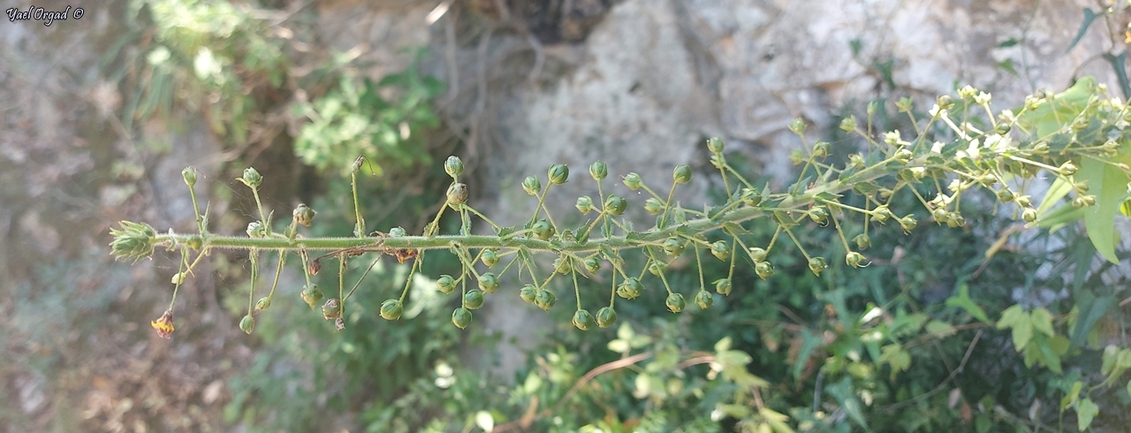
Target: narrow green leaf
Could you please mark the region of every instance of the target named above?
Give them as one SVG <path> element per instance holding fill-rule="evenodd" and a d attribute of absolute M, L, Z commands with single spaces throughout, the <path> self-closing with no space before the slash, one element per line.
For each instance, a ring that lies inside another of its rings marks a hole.
<path fill-rule="evenodd" d="M 1053 182 L 1041 200 L 1040 206 L 1036 209 L 1038 216 L 1043 218 L 1048 211 L 1072 190 L 1072 185 L 1066 178 L 1058 176 Z"/>
<path fill-rule="evenodd" d="M 1117 79 L 1124 97 L 1131 97 L 1131 83 L 1129 83 L 1128 75 L 1125 64 L 1127 56 L 1127 52 L 1123 52 L 1117 56 L 1107 53 L 1104 54 L 1104 58 L 1110 63 L 1117 77 Z"/>
<path fill-rule="evenodd" d="M 808 329 L 803 329 L 802 334 L 802 345 L 795 360 L 792 370 L 793 378 L 799 379 L 807 360 L 814 350 L 821 342 L 820 338 L 809 332 Z"/>
<path fill-rule="evenodd" d="M 1055 232 L 1066 225 L 1077 221 L 1084 217 L 1085 208 L 1077 208 L 1067 205 L 1062 205 L 1039 219 L 1036 224 L 1037 227 L 1046 229 L 1051 233 Z"/>
<path fill-rule="evenodd" d="M 1095 19 L 1097 14 L 1090 8 L 1084 8 L 1084 18 L 1078 31 L 1075 37 L 1066 49 L 1066 53 L 1074 48 L 1086 33 L 1087 30 Z"/>
<path fill-rule="evenodd" d="M 1078 314 L 1075 325 L 1071 331 L 1070 339 L 1072 346 L 1077 347 L 1082 346 L 1096 324 L 1108 311 L 1116 302 L 1113 296 L 1108 295 L 1097 298 L 1090 291 L 1082 291 L 1074 298 L 1077 303 Z"/>

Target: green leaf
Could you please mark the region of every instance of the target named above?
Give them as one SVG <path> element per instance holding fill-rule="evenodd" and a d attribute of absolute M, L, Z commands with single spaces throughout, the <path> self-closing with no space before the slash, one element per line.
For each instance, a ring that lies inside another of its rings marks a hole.
<path fill-rule="evenodd" d="M 832 395 L 852 420 L 861 426 L 867 431 L 871 431 L 866 422 L 863 416 L 860 403 L 852 391 L 851 379 L 845 376 L 843 379 L 827 388 L 830 395 Z"/>
<path fill-rule="evenodd" d="M 1060 411 L 1062 412 L 1069 406 L 1073 404 L 1078 400 L 1081 389 L 1082 389 L 1083 383 L 1077 380 L 1072 386 L 1069 392 L 1062 398 L 1060 406 Z"/>
<path fill-rule="evenodd" d="M 1042 228 L 1049 230 L 1050 233 L 1055 232 L 1067 224 L 1075 222 L 1084 217 L 1085 208 L 1077 208 L 1067 205 L 1063 205 L 1050 212 L 1038 220 L 1036 226 Z"/>
<path fill-rule="evenodd" d="M 945 305 L 949 307 L 961 308 L 977 320 L 988 324 L 992 323 L 989 319 L 984 310 L 969 297 L 967 284 L 963 283 L 958 288 L 957 293 L 946 300 Z"/>
<path fill-rule="evenodd" d="M 1111 65 L 1117 77 L 1117 79 L 1124 97 L 1131 97 L 1131 83 L 1129 83 L 1128 74 L 1126 70 L 1125 64 L 1127 56 L 1127 52 L 1125 51 L 1117 56 L 1106 52 L 1103 56 Z"/>
<path fill-rule="evenodd" d="M 1042 307 L 1040 307 L 1031 311 L 1030 315 L 1032 326 L 1035 330 L 1041 332 L 1050 337 L 1054 335 L 1054 331 L 1052 325 L 1052 315 L 1048 310 Z"/>
<path fill-rule="evenodd" d="M 817 336 L 813 335 L 807 328 L 802 330 L 802 345 L 795 360 L 792 370 L 793 378 L 799 379 L 807 360 L 813 351 L 821 343 L 821 339 Z"/>
<path fill-rule="evenodd" d="M 1073 185 L 1066 178 L 1057 176 L 1041 200 L 1040 206 L 1035 210 L 1042 219 L 1048 211 L 1072 190 Z"/>
<path fill-rule="evenodd" d="M 998 329 L 1003 329 L 1006 327 L 1012 327 L 1012 339 L 1016 349 L 1019 353 L 1027 345 L 1032 337 L 1032 323 L 1029 315 L 1024 312 L 1020 305 L 1015 305 L 1006 309 L 1003 314 L 997 325 Z"/>
<path fill-rule="evenodd" d="M 1089 8 L 1084 8 L 1084 18 L 1078 31 L 1075 37 L 1066 49 L 1066 53 L 1074 48 L 1086 33 L 1087 30 L 1095 19 L 1097 14 Z"/>
<path fill-rule="evenodd" d="M 880 362 L 885 362 L 889 364 L 892 369 L 891 379 L 894 381 L 898 372 L 907 371 L 911 363 L 911 358 L 909 353 L 897 344 L 890 344 L 882 347 L 882 353 L 880 357 Z"/>
<path fill-rule="evenodd" d="M 1070 338 L 1072 346 L 1078 347 L 1083 345 L 1085 341 L 1097 322 L 1101 319 L 1116 302 L 1115 297 L 1108 295 L 1098 298 L 1088 291 L 1083 291 L 1075 297 L 1078 311 L 1076 322 L 1072 329 Z"/>
<path fill-rule="evenodd" d="M 1096 195 L 1096 205 L 1085 209 L 1084 215 L 1085 226 L 1090 239 L 1098 252 L 1105 258 L 1115 264 L 1119 263 L 1114 251 L 1114 246 L 1118 241 L 1118 234 L 1115 230 L 1114 224 L 1115 216 L 1127 195 L 1128 176 L 1112 164 L 1108 164 L 1094 159 L 1088 158 L 1081 161 L 1081 168 L 1076 174 L 1076 178 L 1087 183 L 1090 193 Z M 1126 163 L 1124 155 L 1118 155 L 1115 159 Z"/>
<path fill-rule="evenodd" d="M 1057 95 L 1050 101 L 1043 101 L 1033 110 L 1015 110 L 1018 115 L 1018 125 L 1025 131 L 1033 135 L 1037 139 L 1045 139 L 1062 129 L 1078 116 L 1087 104 L 1090 97 L 1095 94 L 1096 82 L 1093 77 L 1082 77 L 1072 87 Z M 1050 147 L 1055 148 L 1064 144 L 1049 143 Z"/>
<path fill-rule="evenodd" d="M 1088 397 L 1079 402 L 1076 411 L 1078 415 L 1078 429 L 1081 431 L 1088 429 L 1094 418 L 1099 413 L 1099 407 L 1093 402 Z"/>

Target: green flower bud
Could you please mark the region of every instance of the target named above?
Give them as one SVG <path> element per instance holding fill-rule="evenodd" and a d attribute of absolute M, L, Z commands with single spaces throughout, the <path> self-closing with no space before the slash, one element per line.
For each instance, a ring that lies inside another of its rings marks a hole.
<path fill-rule="evenodd" d="M 642 180 L 638 174 L 634 172 L 630 172 L 623 178 L 623 182 L 629 189 L 634 191 L 640 189 L 642 186 Z"/>
<path fill-rule="evenodd" d="M 668 295 L 666 299 L 665 304 L 670 311 L 674 313 L 679 313 L 684 309 L 685 305 L 685 301 L 683 295 L 679 293 L 673 292 Z"/>
<path fill-rule="evenodd" d="M 828 156 L 829 152 L 829 148 L 830 144 L 824 141 L 819 141 L 814 144 L 813 153 L 814 158 L 824 158 Z"/>
<path fill-rule="evenodd" d="M 584 309 L 582 309 L 575 312 L 572 321 L 573 325 L 579 329 L 579 330 L 586 331 L 597 325 L 596 324 L 595 319 L 591 313 Z"/>
<path fill-rule="evenodd" d="M 322 313 L 325 320 L 332 320 L 341 317 L 342 312 L 341 309 L 341 304 L 339 298 L 330 298 L 323 304 L 322 309 Z"/>
<path fill-rule="evenodd" d="M 481 260 L 483 264 L 489 268 L 493 267 L 498 263 L 499 257 L 497 251 L 493 249 L 488 249 L 483 251 L 481 255 Z"/>
<path fill-rule="evenodd" d="M 654 197 L 650 197 L 646 199 L 644 208 L 648 212 L 653 215 L 657 215 L 664 210 L 664 203 Z"/>
<path fill-rule="evenodd" d="M 323 294 L 317 284 L 309 284 L 311 285 L 306 285 L 300 295 L 303 301 L 313 309 L 319 301 L 323 298 Z"/>
<path fill-rule="evenodd" d="M 460 209 L 462 204 L 466 203 L 468 196 L 468 189 L 466 184 L 457 182 L 451 184 L 448 189 L 446 195 L 448 204 L 453 206 L 456 209 Z"/>
<path fill-rule="evenodd" d="M 866 259 L 860 252 L 851 251 L 846 254 L 846 264 L 855 268 L 858 268 L 867 266 Z"/>
<path fill-rule="evenodd" d="M 913 106 L 913 100 L 909 97 L 901 97 L 896 103 L 897 110 L 901 113 L 906 113 L 911 111 Z"/>
<path fill-rule="evenodd" d="M 753 247 L 749 249 L 750 255 L 752 259 L 755 263 L 764 262 L 768 254 L 766 250 L 760 247 Z"/>
<path fill-rule="evenodd" d="M 1003 203 L 1007 203 L 1013 201 L 1015 198 L 1014 194 L 1009 188 L 1004 188 L 996 192 L 996 195 L 999 201 Z"/>
<path fill-rule="evenodd" d="M 730 255 L 730 245 L 724 241 L 720 240 L 715 242 L 711 246 L 711 252 L 717 259 L 722 260 L 726 260 Z"/>
<path fill-rule="evenodd" d="M 741 190 L 740 197 L 741 201 L 747 206 L 756 206 L 761 203 L 762 199 L 763 199 L 760 193 L 756 190 L 749 188 L 744 188 Z"/>
<path fill-rule="evenodd" d="M 886 205 L 882 205 L 874 209 L 872 215 L 873 220 L 879 223 L 884 224 L 890 218 L 894 218 L 894 214 L 890 211 Z"/>
<path fill-rule="evenodd" d="M 1065 161 L 1058 169 L 1059 174 L 1063 176 L 1071 176 L 1077 171 L 1077 167 L 1070 161 Z"/>
<path fill-rule="evenodd" d="M 455 180 L 462 174 L 464 170 L 464 166 L 460 158 L 454 155 L 448 157 L 444 165 L 444 169 L 447 174 Z"/>
<path fill-rule="evenodd" d="M 696 304 L 703 310 L 709 309 L 713 304 L 713 296 L 709 292 L 701 291 L 696 294 L 695 300 Z"/>
<path fill-rule="evenodd" d="M 472 310 L 480 309 L 484 303 L 484 296 L 482 291 L 475 289 L 473 289 L 466 292 L 463 297 L 463 307 Z"/>
<path fill-rule="evenodd" d="M 545 311 L 547 311 L 555 305 L 556 301 L 556 296 L 551 292 L 547 290 L 539 290 L 535 296 L 534 304 L 539 308 Z"/>
<path fill-rule="evenodd" d="M 854 116 L 850 115 L 849 117 L 843 119 L 840 123 L 839 128 L 845 132 L 849 133 L 854 132 L 857 128 L 858 124 Z"/>
<path fill-rule="evenodd" d="M 729 295 L 732 289 L 732 285 L 730 279 L 723 279 L 715 280 L 715 288 L 716 292 L 724 296 Z"/>
<path fill-rule="evenodd" d="M 239 328 L 244 332 L 250 335 L 253 331 L 255 324 L 255 319 L 250 315 L 245 315 L 241 320 L 239 324 Z"/>
<path fill-rule="evenodd" d="M 607 167 L 605 163 L 601 161 L 595 161 L 589 168 L 589 172 L 592 178 L 598 182 L 602 181 L 603 179 L 607 177 Z"/>
<path fill-rule="evenodd" d="M 769 278 L 774 274 L 774 270 L 772 264 L 767 261 L 760 261 L 755 266 L 755 271 L 758 276 L 764 280 Z"/>
<path fill-rule="evenodd" d="M 721 153 L 724 149 L 724 143 L 720 138 L 716 137 L 712 137 L 707 140 L 707 145 L 710 152 L 715 153 Z"/>
<path fill-rule="evenodd" d="M 379 313 L 382 318 L 386 320 L 397 320 L 402 316 L 403 310 L 403 303 L 397 299 L 387 299 L 381 304 Z"/>
<path fill-rule="evenodd" d="M 908 215 L 899 219 L 900 226 L 905 232 L 909 232 L 916 227 L 917 223 L 916 219 L 912 215 Z"/>
<path fill-rule="evenodd" d="M 555 230 L 551 224 L 545 219 L 539 219 L 532 227 L 532 231 L 536 238 L 544 241 L 549 239 L 555 234 Z"/>
<path fill-rule="evenodd" d="M 312 226 L 312 221 L 317 212 L 305 204 L 299 204 L 292 212 L 293 221 L 298 224 L 308 227 Z"/>
<path fill-rule="evenodd" d="M 821 272 L 827 268 L 827 263 L 823 257 L 811 257 L 808 262 L 808 267 L 814 274 L 819 276 Z"/>
<path fill-rule="evenodd" d="M 661 262 L 657 261 L 650 261 L 647 268 L 648 272 L 656 276 L 662 276 L 666 269 L 667 265 Z"/>
<path fill-rule="evenodd" d="M 615 311 L 612 307 L 604 307 L 599 309 L 596 317 L 596 321 L 599 327 L 603 328 L 607 328 L 611 326 L 617 322 L 617 315 Z"/>
<path fill-rule="evenodd" d="M 807 126 L 804 120 L 800 118 L 796 118 L 790 123 L 789 130 L 795 134 L 801 136 L 806 132 Z"/>
<path fill-rule="evenodd" d="M 629 277 L 619 285 L 616 294 L 622 298 L 630 300 L 639 297 L 642 292 L 644 287 L 636 277 Z"/>
<path fill-rule="evenodd" d="M 456 282 L 452 276 L 448 275 L 441 275 L 437 282 L 436 281 L 438 291 L 445 294 L 450 294 L 455 290 L 456 286 Z"/>
<path fill-rule="evenodd" d="M 861 250 L 869 248 L 871 245 L 869 236 L 865 234 L 861 233 L 853 238 L 853 242 L 857 245 L 858 249 L 862 249 Z"/>
<path fill-rule="evenodd" d="M 522 183 L 522 187 L 527 194 L 534 196 L 538 195 L 541 191 L 541 183 L 536 177 L 532 176 L 526 177 Z"/>
<path fill-rule="evenodd" d="M 187 167 L 182 170 L 182 176 L 186 185 L 190 187 L 190 188 L 194 186 L 197 180 L 197 176 L 194 168 L 190 167 Z"/>
<path fill-rule="evenodd" d="M 584 265 L 587 271 L 591 274 L 595 274 L 599 271 L 600 267 L 600 260 L 596 257 L 590 257 L 584 260 Z"/>
<path fill-rule="evenodd" d="M 691 180 L 692 174 L 691 168 L 687 165 L 678 165 L 673 172 L 673 179 L 674 183 L 679 184 L 687 183 Z"/>
<path fill-rule="evenodd" d="M 1024 207 L 1029 207 L 1031 206 L 1030 197 L 1029 195 L 1024 195 L 1016 197 L 1016 202 L 1019 206 Z"/>
<path fill-rule="evenodd" d="M 1022 217 L 1024 221 L 1028 223 L 1034 223 L 1037 219 L 1037 213 L 1035 209 L 1030 207 L 1024 209 L 1022 213 Z"/>
<path fill-rule="evenodd" d="M 609 215 L 618 216 L 623 214 L 627 207 L 627 200 L 617 195 L 610 195 L 606 200 L 604 204 L 604 209 Z"/>
<path fill-rule="evenodd" d="M 254 311 L 258 312 L 259 311 L 265 310 L 269 308 L 271 304 L 271 299 L 268 297 L 263 297 L 258 299 L 254 307 Z"/>
<path fill-rule="evenodd" d="M 454 310 L 452 316 L 452 322 L 456 327 L 460 329 L 464 329 L 471 323 L 472 319 L 472 313 L 466 308 L 461 307 Z"/>
<path fill-rule="evenodd" d="M 937 97 L 936 103 L 940 109 L 946 110 L 952 108 L 954 104 L 952 98 L 948 95 L 942 95 Z"/>
<path fill-rule="evenodd" d="M 1087 183 L 1085 182 L 1077 182 L 1073 184 L 1073 189 L 1079 194 L 1085 194 L 1089 191 L 1089 187 Z"/>
<path fill-rule="evenodd" d="M 520 289 L 520 298 L 525 302 L 530 303 L 534 303 L 538 290 L 535 286 L 530 284 L 526 284 L 525 286 Z"/>
<path fill-rule="evenodd" d="M 560 256 L 554 259 L 553 266 L 556 273 L 563 274 L 571 273 L 572 269 L 571 263 L 568 257 L 564 256 Z"/>
<path fill-rule="evenodd" d="M 389 234 L 388 232 L 389 237 L 403 237 L 407 235 L 406 230 L 402 227 L 397 226 L 399 227 L 394 227 L 390 229 Z"/>
<path fill-rule="evenodd" d="M 829 215 L 828 211 L 823 207 L 818 206 L 811 209 L 808 213 L 808 215 L 812 221 L 823 226 L 827 224 Z"/>
<path fill-rule="evenodd" d="M 563 164 L 554 164 L 549 168 L 548 173 L 549 182 L 552 184 L 558 184 L 558 185 L 566 183 L 568 179 L 569 171 L 567 166 Z"/>
<path fill-rule="evenodd" d="M 499 288 L 499 284 L 498 279 L 495 274 L 489 272 L 481 274 L 478 280 L 478 286 L 480 290 L 488 294 L 494 293 Z"/>
<path fill-rule="evenodd" d="M 997 178 L 991 174 L 985 174 L 977 178 L 979 179 L 977 181 L 985 187 L 988 188 L 992 186 L 997 182 Z"/>
<path fill-rule="evenodd" d="M 254 238 L 262 238 L 266 236 L 266 228 L 261 222 L 257 221 L 253 221 L 248 224 L 246 231 L 249 237 Z"/>
<path fill-rule="evenodd" d="M 250 167 L 243 172 L 243 177 L 239 179 L 246 185 L 254 189 L 258 188 L 262 183 L 263 178 L 254 168 Z"/>
<path fill-rule="evenodd" d="M 913 155 L 911 151 L 907 149 L 902 148 L 897 150 L 893 158 L 896 161 L 902 163 L 907 163 L 912 159 Z"/>
<path fill-rule="evenodd" d="M 965 222 L 964 217 L 960 214 L 956 212 L 949 212 L 948 215 L 947 225 L 951 228 L 955 228 L 964 226 Z"/>
<path fill-rule="evenodd" d="M 662 243 L 662 247 L 667 254 L 674 256 L 681 255 L 685 248 L 685 242 L 677 238 L 668 238 Z"/>
<path fill-rule="evenodd" d="M 587 214 L 593 210 L 593 206 L 592 199 L 588 196 L 582 196 L 577 199 L 575 206 L 582 214 Z"/>
<path fill-rule="evenodd" d="M 850 154 L 849 157 L 849 161 L 846 165 L 846 167 L 850 167 L 858 170 L 864 168 L 866 164 L 864 159 L 862 155 L 858 154 Z"/>
<path fill-rule="evenodd" d="M 1076 208 L 1080 208 L 1087 207 L 1095 205 L 1095 195 L 1084 195 L 1076 197 L 1072 202 L 1072 206 Z"/>

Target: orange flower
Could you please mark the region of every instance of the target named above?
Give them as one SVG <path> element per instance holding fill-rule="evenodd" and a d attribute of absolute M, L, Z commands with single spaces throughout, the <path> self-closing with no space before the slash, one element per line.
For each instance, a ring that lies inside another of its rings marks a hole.
<path fill-rule="evenodd" d="M 170 339 L 174 330 L 173 315 L 171 309 L 165 311 L 161 317 L 155 321 L 151 321 L 151 326 L 155 329 L 159 336 L 165 339 Z"/>

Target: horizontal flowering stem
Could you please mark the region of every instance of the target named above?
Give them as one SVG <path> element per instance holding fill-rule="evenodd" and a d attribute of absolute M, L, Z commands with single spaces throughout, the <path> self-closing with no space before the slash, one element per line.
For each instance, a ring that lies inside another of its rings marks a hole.
<path fill-rule="evenodd" d="M 849 190 L 854 183 L 873 180 L 888 174 L 883 168 L 884 164 L 879 164 L 852 175 L 852 182 L 832 181 L 805 191 L 800 194 L 787 197 L 772 207 L 746 207 L 727 211 L 713 218 L 701 218 L 692 220 L 663 229 L 607 238 L 591 239 L 584 244 L 567 240 L 553 242 L 521 237 L 506 238 L 495 235 L 461 235 L 378 237 L 331 237 L 287 239 L 283 238 L 254 238 L 235 236 L 205 235 L 203 245 L 209 248 L 277 250 L 333 250 L 356 249 L 366 250 L 395 249 L 447 249 L 457 245 L 468 248 L 506 248 L 523 247 L 530 250 L 561 251 L 576 253 L 596 252 L 603 246 L 614 248 L 631 248 L 646 244 L 658 242 L 682 233 L 704 233 L 723 228 L 727 224 L 737 224 L 768 215 L 774 211 L 800 208 L 813 203 L 819 194 L 837 194 Z M 186 244 L 199 235 L 170 233 L 155 235 L 155 244 Z"/>

